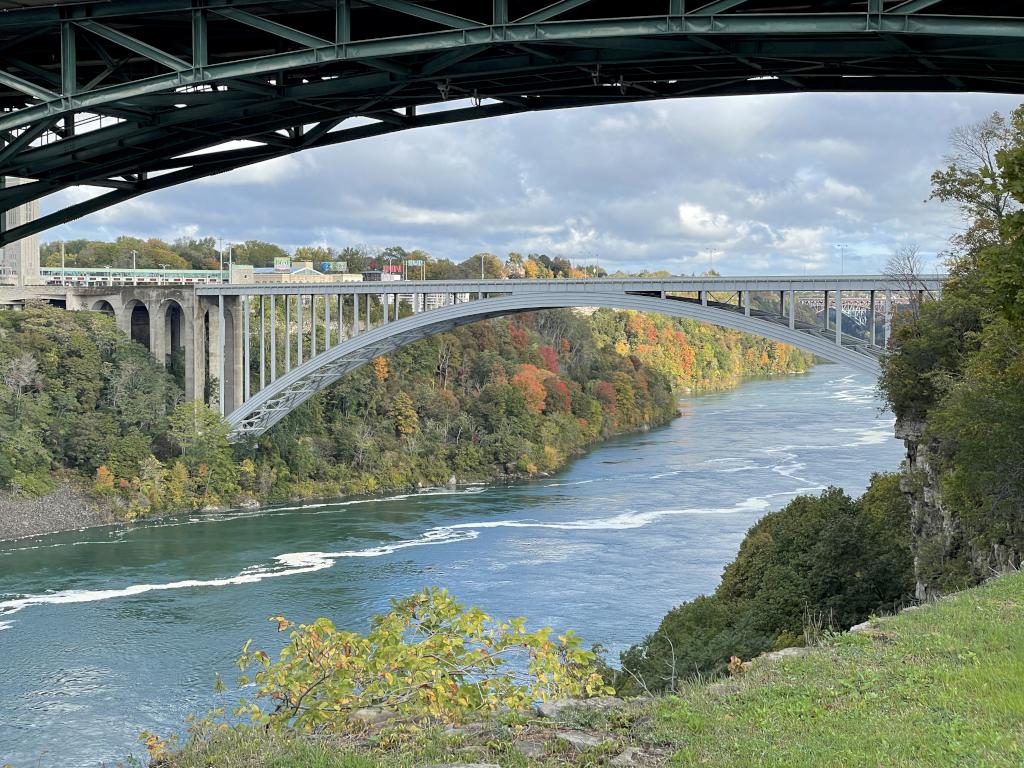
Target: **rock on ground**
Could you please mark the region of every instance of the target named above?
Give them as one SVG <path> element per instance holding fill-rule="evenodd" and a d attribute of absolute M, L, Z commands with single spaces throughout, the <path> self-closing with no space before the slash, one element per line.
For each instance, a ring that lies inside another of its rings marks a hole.
<path fill-rule="evenodd" d="M 764 653 L 757 657 L 756 661 L 771 661 L 786 658 L 805 656 L 811 649 L 807 647 L 788 647 L 776 651 Z"/>
<path fill-rule="evenodd" d="M 556 720 L 568 711 L 604 712 L 620 708 L 626 704 L 623 700 L 615 697 L 604 696 L 585 699 L 559 699 L 540 703 L 536 709 L 539 716 Z"/>
<path fill-rule="evenodd" d="M 632 747 L 628 747 L 622 753 L 615 757 L 610 761 L 610 765 L 620 768 L 624 768 L 630 766 L 640 766 L 644 764 L 644 752 L 638 748 Z"/>
<path fill-rule="evenodd" d="M 524 757 L 531 759 L 538 759 L 543 758 L 547 750 L 544 742 L 540 741 L 517 741 L 514 746 L 514 750 Z"/>
<path fill-rule="evenodd" d="M 604 744 L 613 742 L 615 740 L 608 736 L 600 736 L 571 731 L 557 733 L 555 738 L 579 750 L 584 750 L 600 746 Z"/>
<path fill-rule="evenodd" d="M 113 523 L 115 519 L 108 510 L 100 509 L 69 483 L 63 482 L 52 493 L 39 497 L 26 499 L 12 496 L 8 493 L 0 493 L 0 540 L 11 539 Z"/>

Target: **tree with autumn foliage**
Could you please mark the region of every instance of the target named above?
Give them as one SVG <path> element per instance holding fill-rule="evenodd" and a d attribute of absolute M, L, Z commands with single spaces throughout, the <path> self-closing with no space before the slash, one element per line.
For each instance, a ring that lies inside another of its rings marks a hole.
<path fill-rule="evenodd" d="M 531 364 L 524 364 L 519 366 L 511 381 L 512 385 L 521 390 L 530 411 L 536 414 L 540 414 L 544 411 L 546 400 L 546 391 L 543 383 L 550 373 L 542 370 Z"/>

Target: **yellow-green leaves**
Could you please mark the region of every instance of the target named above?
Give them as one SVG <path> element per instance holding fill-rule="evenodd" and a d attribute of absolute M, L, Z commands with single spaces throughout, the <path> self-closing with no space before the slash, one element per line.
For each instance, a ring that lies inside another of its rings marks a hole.
<path fill-rule="evenodd" d="M 385 721 L 390 732 L 413 730 L 427 723 L 455 723 L 478 713 L 523 709 L 542 699 L 599 695 L 611 692 L 597 671 L 595 654 L 582 649 L 579 638 L 571 630 L 552 641 L 550 628 L 528 632 L 522 617 L 500 622 L 477 608 L 465 608 L 443 589 L 431 588 L 401 600 L 393 600 L 390 611 L 373 618 L 368 635 L 339 630 L 325 617 L 298 627 L 281 616 L 271 617 L 281 632 L 291 628 L 290 640 L 274 662 L 264 651 L 251 652 L 247 642 L 237 663 L 243 673 L 249 672 L 265 707 L 243 702 L 237 711 L 272 729 L 294 728 L 305 731 L 358 731 Z"/>

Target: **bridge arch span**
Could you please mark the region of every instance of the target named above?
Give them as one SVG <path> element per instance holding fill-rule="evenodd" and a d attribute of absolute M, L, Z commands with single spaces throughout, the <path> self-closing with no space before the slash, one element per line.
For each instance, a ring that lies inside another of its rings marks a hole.
<path fill-rule="evenodd" d="M 115 307 L 115 319 L 120 330 L 132 340 L 144 346 L 148 349 L 152 348 L 151 337 L 151 326 L 153 322 L 153 316 L 149 305 L 140 298 L 132 298 L 120 307 Z"/>
<path fill-rule="evenodd" d="M 796 347 L 830 361 L 877 376 L 880 370 L 877 358 L 849 347 L 837 346 L 828 338 L 732 310 L 671 298 L 608 292 L 573 295 L 511 294 L 453 305 L 409 316 L 358 335 L 293 369 L 227 415 L 233 440 L 262 434 L 301 404 L 345 375 L 375 358 L 436 334 L 478 321 L 547 309 L 590 307 L 632 310 L 694 320 L 758 336 Z"/>
<path fill-rule="evenodd" d="M 91 311 L 98 312 L 106 315 L 109 317 L 115 317 L 116 313 L 114 307 L 109 301 L 101 299 L 94 302 L 91 307 Z"/>

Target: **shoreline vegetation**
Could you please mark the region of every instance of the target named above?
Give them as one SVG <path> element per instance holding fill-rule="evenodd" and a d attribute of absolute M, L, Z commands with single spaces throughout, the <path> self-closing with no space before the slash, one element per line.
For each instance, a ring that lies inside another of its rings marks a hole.
<path fill-rule="evenodd" d="M 259 440 L 231 446 L 222 420 L 206 405 L 184 401 L 175 376 L 155 363 L 143 347 L 122 337 L 107 316 L 36 306 L 0 317 L 0 540 L 206 509 L 252 508 L 296 501 L 345 498 L 457 485 L 510 482 L 551 474 L 601 441 L 667 424 L 676 416 L 678 395 L 729 389 L 745 379 L 803 372 L 812 364 L 812 356 L 773 342 L 684 320 L 607 310 L 584 314 L 561 309 L 484 322 L 425 340 L 366 366 L 306 403 Z"/>

